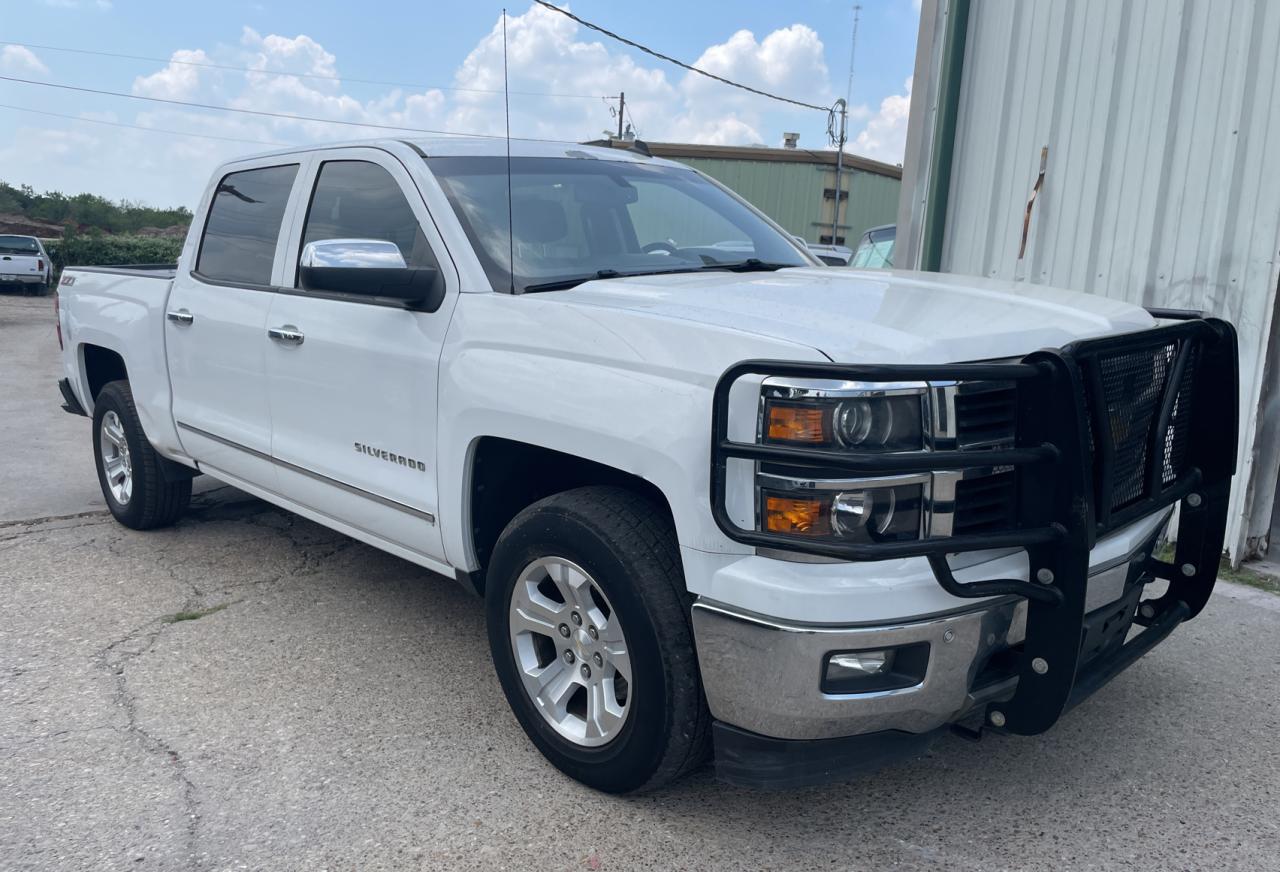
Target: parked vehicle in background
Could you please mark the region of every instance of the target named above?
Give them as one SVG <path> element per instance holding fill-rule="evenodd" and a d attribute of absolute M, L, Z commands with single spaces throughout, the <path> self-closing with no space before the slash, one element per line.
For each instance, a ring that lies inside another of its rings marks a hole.
<path fill-rule="evenodd" d="M 52 266 L 49 257 L 39 239 L 33 236 L 11 235 L 0 235 L 0 289 L 18 289 L 28 294 L 46 294 L 51 286 Z"/>
<path fill-rule="evenodd" d="M 839 245 L 817 244 L 804 242 L 805 247 L 816 257 L 828 266 L 849 266 L 854 251 L 846 247 Z"/>
<path fill-rule="evenodd" d="M 1040 733 L 1203 608 L 1216 579 L 1236 447 L 1235 331 L 1227 324 L 1067 291 L 963 276 L 830 269 L 743 199 L 686 166 L 628 151 L 541 142 L 457 138 L 317 146 L 235 161 L 214 172 L 176 266 L 65 270 L 59 321 L 65 407 L 89 415 L 98 476 L 108 508 L 121 523 L 140 530 L 176 522 L 188 503 L 192 476 L 203 473 L 456 580 L 485 599 L 490 653 L 509 704 L 532 742 L 563 772 L 604 791 L 653 789 L 701 764 L 713 747 L 718 775 L 737 784 L 791 786 L 829 780 L 919 752 L 956 721 L 1020 735 Z M 1175 504 L 1181 504 L 1176 560 L 1154 557 Z M 1149 686 L 1172 693 L 1180 674 L 1175 669 Z"/>
<path fill-rule="evenodd" d="M 851 266 L 859 268 L 892 268 L 896 234 L 896 225 L 891 224 L 869 229 L 863 234 L 852 257 Z"/>

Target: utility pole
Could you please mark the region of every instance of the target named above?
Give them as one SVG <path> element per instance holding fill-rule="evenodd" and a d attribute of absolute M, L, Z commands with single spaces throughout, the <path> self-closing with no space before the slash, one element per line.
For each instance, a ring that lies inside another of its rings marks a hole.
<path fill-rule="evenodd" d="M 836 246 L 840 212 L 842 163 L 843 153 L 847 135 L 847 101 L 843 98 L 839 98 L 832 110 L 833 114 L 838 111 L 839 115 L 839 134 L 835 137 L 837 149 L 837 158 L 835 172 L 834 207 L 831 231 L 831 244 Z"/>
<path fill-rule="evenodd" d="M 622 140 L 624 135 L 624 121 L 625 99 L 625 92 L 620 92 L 619 98 L 618 121 L 618 132 L 617 136 L 619 140 Z"/>
<path fill-rule="evenodd" d="M 848 104 L 851 98 L 855 56 L 861 5 L 856 5 L 852 8 L 854 12 L 849 69 L 845 98 L 838 100 L 832 111 L 838 110 L 840 114 L 839 133 L 836 138 L 838 151 L 835 174 L 835 199 L 831 235 L 831 244 L 837 244 L 838 227 L 840 214 L 842 165 L 843 153 L 847 137 L 847 126 Z"/>

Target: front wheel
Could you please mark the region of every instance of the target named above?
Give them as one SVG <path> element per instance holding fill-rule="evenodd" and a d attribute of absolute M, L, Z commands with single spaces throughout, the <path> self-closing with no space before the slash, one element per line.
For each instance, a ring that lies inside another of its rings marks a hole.
<path fill-rule="evenodd" d="M 191 479 L 171 481 L 164 477 L 159 457 L 143 432 L 127 380 L 109 382 L 103 387 L 94 401 L 93 444 L 99 480 L 108 508 L 118 521 L 128 527 L 141 530 L 171 525 L 180 517 L 189 503 L 191 492 Z"/>
<path fill-rule="evenodd" d="M 562 771 L 589 786 L 612 794 L 654 789 L 697 767 L 706 758 L 710 719 L 700 683 L 678 550 L 669 518 L 647 499 L 620 488 L 586 487 L 551 496 L 525 509 L 506 528 L 496 544 L 487 577 L 486 604 L 491 651 L 502 687 L 522 727 L 542 753 Z"/>

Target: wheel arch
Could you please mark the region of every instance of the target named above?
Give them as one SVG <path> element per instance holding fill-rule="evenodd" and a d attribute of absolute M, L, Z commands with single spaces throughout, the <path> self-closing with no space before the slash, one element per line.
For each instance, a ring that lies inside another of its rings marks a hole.
<path fill-rule="evenodd" d="M 123 355 L 111 348 L 93 343 L 82 343 L 79 347 L 81 369 L 87 396 L 91 406 L 86 410 L 92 415 L 92 407 L 104 386 L 111 381 L 120 380 L 128 380 L 128 371 Z"/>
<path fill-rule="evenodd" d="M 477 594 L 483 595 L 483 575 L 494 545 L 502 531 L 521 510 L 546 497 L 584 486 L 599 485 L 618 487 L 641 495 L 658 507 L 675 530 L 674 514 L 668 496 L 655 484 L 638 475 L 603 463 L 536 444 L 495 436 L 482 436 L 473 441 L 468 452 L 464 484 L 463 527 L 467 564 L 478 568 L 468 573 L 470 585 Z"/>

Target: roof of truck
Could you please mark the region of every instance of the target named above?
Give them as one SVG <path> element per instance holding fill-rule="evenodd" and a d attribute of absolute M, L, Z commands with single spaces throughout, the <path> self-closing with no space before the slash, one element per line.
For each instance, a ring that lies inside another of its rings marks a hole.
<path fill-rule="evenodd" d="M 271 156 L 287 155 L 334 148 L 408 146 L 426 157 L 457 156 L 505 156 L 507 152 L 507 140 L 499 136 L 448 136 L 422 137 L 406 136 L 402 137 L 384 137 L 362 140 L 320 143 L 274 150 L 238 158 L 231 163 Z M 586 145 L 580 143 L 535 139 L 524 139 L 512 137 L 510 141 L 510 154 L 514 157 L 557 157 L 607 160 L 676 166 L 684 166 L 675 162 L 649 156 L 637 150 Z"/>

